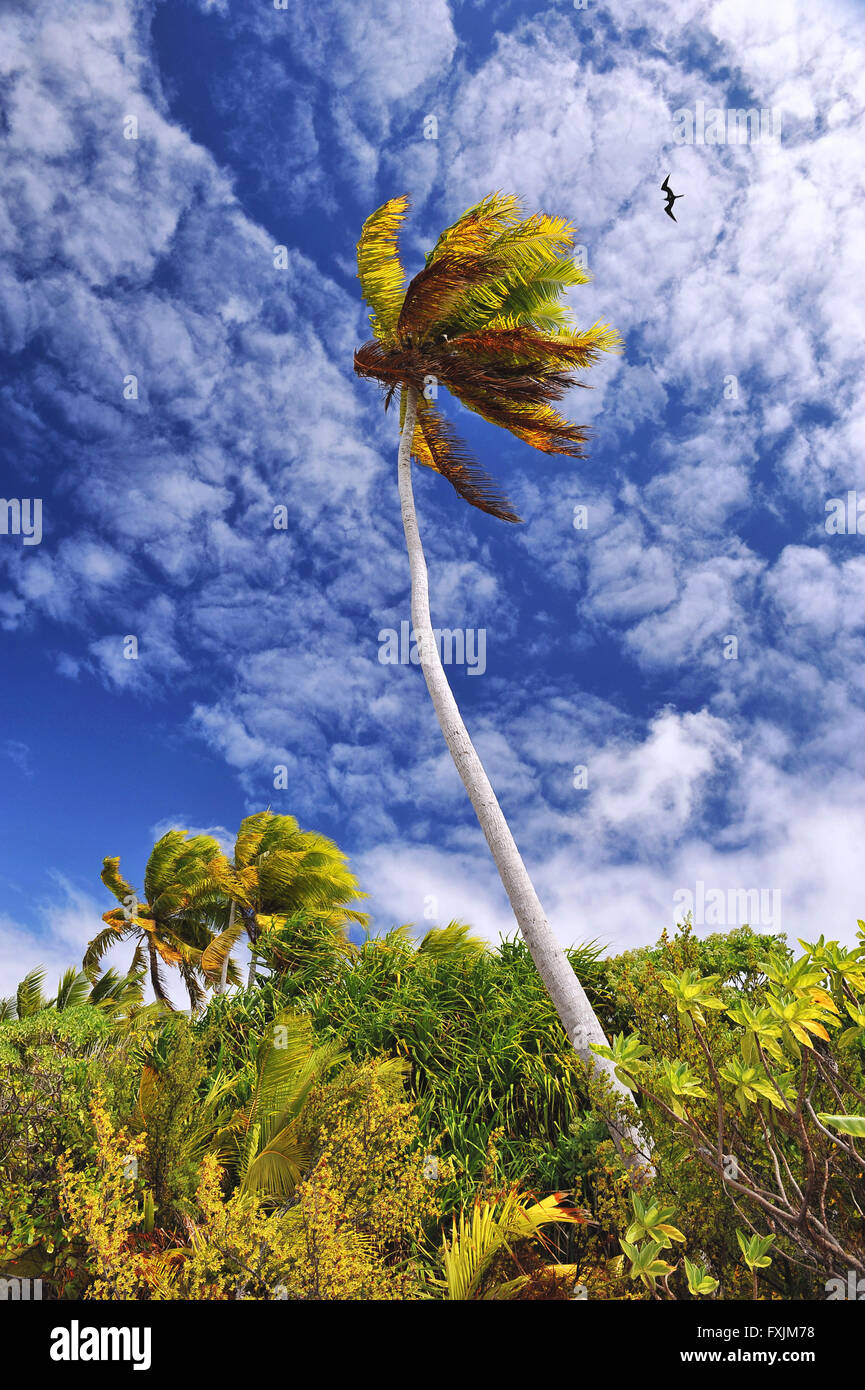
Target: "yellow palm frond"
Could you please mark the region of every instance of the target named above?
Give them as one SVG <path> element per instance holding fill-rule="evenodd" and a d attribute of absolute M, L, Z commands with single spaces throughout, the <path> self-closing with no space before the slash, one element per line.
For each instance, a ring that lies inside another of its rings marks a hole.
<path fill-rule="evenodd" d="M 381 340 L 394 336 L 404 295 L 405 275 L 397 253 L 397 238 L 408 207 L 408 197 L 403 195 L 388 200 L 365 221 L 357 248 L 358 277 L 364 298 L 370 308 L 370 323 L 374 336 Z"/>
<path fill-rule="evenodd" d="M 499 254 L 513 250 L 516 265 L 532 258 L 533 252 L 540 263 L 545 263 L 551 256 L 573 247 L 576 229 L 566 218 L 537 213 L 502 232 L 490 246 L 491 252 Z"/>
<path fill-rule="evenodd" d="M 437 471 L 435 460 L 425 439 L 422 421 L 424 416 L 429 416 L 433 408 L 429 401 L 422 394 L 417 400 L 417 421 L 414 433 L 412 447 L 412 454 L 418 463 Z"/>
<path fill-rule="evenodd" d="M 481 1296 L 485 1298 L 509 1297 L 523 1285 L 521 1279 L 495 1286 L 480 1295 L 484 1276 L 495 1256 L 503 1249 L 510 1249 L 511 1243 L 531 1238 L 539 1238 L 543 1226 L 553 1223 L 579 1221 L 580 1217 L 572 1209 L 562 1205 L 559 1193 L 534 1203 L 511 1191 L 500 1203 L 476 1202 L 469 1220 L 462 1211 L 458 1221 L 454 1221 L 451 1241 L 445 1241 L 443 1252 L 445 1279 L 438 1284 L 445 1289 L 447 1298 L 453 1300 L 469 1300 Z"/>
<path fill-rule="evenodd" d="M 134 889 L 119 871 L 120 856 L 116 857 L 106 857 L 103 862 L 103 869 L 100 876 L 104 884 L 120 902 L 125 903 L 129 898 L 134 896 Z"/>
<path fill-rule="evenodd" d="M 245 925 L 242 919 L 238 919 L 227 929 L 212 939 L 201 954 L 200 967 L 206 976 L 212 980 L 220 978 L 226 958 L 230 955 L 238 940 L 245 930 Z"/>
<path fill-rule="evenodd" d="M 284 1128 L 261 1152 L 249 1158 L 243 1175 L 242 1190 L 248 1193 L 259 1193 L 283 1199 L 290 1197 L 301 1179 L 310 1154 L 310 1144 L 299 1139 L 294 1124 Z"/>
<path fill-rule="evenodd" d="M 460 218 L 443 232 L 425 261 L 428 267 L 444 256 L 471 257 L 478 256 L 508 228 L 519 223 L 521 212 L 519 200 L 515 195 L 507 195 L 497 192 L 488 196 L 462 214 Z"/>

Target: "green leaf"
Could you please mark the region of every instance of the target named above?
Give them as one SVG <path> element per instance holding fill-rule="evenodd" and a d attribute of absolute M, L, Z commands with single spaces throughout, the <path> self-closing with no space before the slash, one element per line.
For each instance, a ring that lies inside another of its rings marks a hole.
<path fill-rule="evenodd" d="M 842 1133 L 858 1138 L 865 1138 L 865 1115 L 835 1115 L 818 1112 L 818 1117 L 822 1123 L 829 1125 Z"/>

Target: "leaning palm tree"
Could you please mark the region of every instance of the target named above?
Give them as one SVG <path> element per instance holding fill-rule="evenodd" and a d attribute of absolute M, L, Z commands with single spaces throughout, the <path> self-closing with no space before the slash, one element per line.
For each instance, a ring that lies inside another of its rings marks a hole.
<path fill-rule="evenodd" d="M 215 868 L 220 886 L 230 906 L 227 925 L 203 958 L 206 972 L 219 978 L 218 991 L 224 991 L 230 951 L 245 930 L 253 951 L 247 983 L 254 984 L 256 969 L 256 944 L 263 933 L 282 928 L 289 919 L 300 914 L 325 928 L 342 929 L 348 921 L 364 925 L 369 915 L 347 905 L 365 896 L 338 846 L 326 836 L 301 829 L 293 816 L 275 814 L 269 810 L 244 818 L 239 828 L 232 863 L 222 856 Z"/>
<path fill-rule="evenodd" d="M 624 1098 L 631 1095 L 616 1075 L 613 1063 L 592 1051 L 592 1045 L 606 1045 L 603 1029 L 547 920 L 511 832 L 462 719 L 440 659 L 430 617 L 427 572 L 414 505 L 411 458 L 443 475 L 468 504 L 509 523 L 520 520 L 510 503 L 473 459 L 427 394 L 428 384 L 443 385 L 466 407 L 540 451 L 583 458 L 587 431 L 563 419 L 554 406 L 578 382 L 574 374 L 621 344 L 614 330 L 600 323 L 578 332 L 562 300 L 566 290 L 589 279 L 571 256 L 575 229 L 562 219 L 540 213 L 526 217 L 516 197 L 492 193 L 445 230 L 408 286 L 397 252 L 397 237 L 409 202 L 406 197 L 391 198 L 365 222 L 357 250 L 358 276 L 370 313 L 373 338 L 354 353 L 355 372 L 383 386 L 386 410 L 396 392 L 400 395 L 399 493 L 411 575 L 411 617 L 424 677 L 446 741 L 483 830 L 519 926 L 570 1039 L 580 1057 Z M 640 1167 L 640 1137 L 618 1116 L 612 1117 L 611 1133 L 630 1161 Z"/>
<path fill-rule="evenodd" d="M 208 924 L 220 902 L 220 887 L 213 870 L 222 853 L 217 840 L 203 834 L 186 839 L 186 831 L 171 830 L 157 842 L 148 860 L 144 875 L 143 902 L 119 871 L 119 857 L 105 857 L 101 878 L 122 906 L 102 914 L 106 927 L 89 943 L 82 966 L 90 979 L 95 979 L 103 955 L 120 940 L 133 939 L 135 944 L 130 973 L 136 973 L 147 967 L 156 1000 L 171 1007 L 161 966 L 177 967 L 194 1011 L 205 1001 L 201 956 L 214 937 Z"/>

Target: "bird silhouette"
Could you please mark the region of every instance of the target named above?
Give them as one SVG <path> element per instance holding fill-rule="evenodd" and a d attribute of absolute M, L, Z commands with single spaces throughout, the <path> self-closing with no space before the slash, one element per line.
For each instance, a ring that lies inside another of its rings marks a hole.
<path fill-rule="evenodd" d="M 667 200 L 665 211 L 674 222 L 677 221 L 673 211 L 673 205 L 675 201 L 686 195 L 675 195 L 670 188 L 668 183 L 669 177 L 669 173 L 660 187 L 665 192 Z"/>

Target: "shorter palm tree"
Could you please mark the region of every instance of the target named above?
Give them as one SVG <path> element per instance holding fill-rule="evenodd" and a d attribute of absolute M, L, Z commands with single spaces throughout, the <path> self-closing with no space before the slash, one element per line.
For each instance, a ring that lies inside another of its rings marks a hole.
<path fill-rule="evenodd" d="M 122 976 L 112 968 L 107 970 L 91 981 L 85 972 L 71 967 L 65 971 L 58 984 L 57 992 L 53 999 L 48 999 L 44 993 L 45 969 L 38 967 L 28 973 L 19 984 L 15 995 L 0 1000 L 0 1022 L 30 1017 L 47 1009 L 61 1012 L 83 1005 L 95 1007 L 117 1018 L 131 1014 L 142 1004 L 142 973 L 132 973 Z"/>
<path fill-rule="evenodd" d="M 256 966 L 255 947 L 263 933 L 282 929 L 290 918 L 300 915 L 325 927 L 344 928 L 348 921 L 366 925 L 369 915 L 348 905 L 365 896 L 347 865 L 346 857 L 329 837 L 301 829 L 293 816 L 273 814 L 269 809 L 243 819 L 237 837 L 232 862 L 221 856 L 214 868 L 220 888 L 230 905 L 228 920 L 220 941 L 216 942 L 205 963 L 210 972 L 219 962 L 227 972 L 229 952 L 245 930 L 253 951 L 248 983 L 254 983 Z M 227 977 L 223 974 L 221 990 Z"/>
<path fill-rule="evenodd" d="M 102 956 L 120 940 L 135 940 L 131 974 L 147 968 L 156 1000 L 171 1008 L 161 967 L 177 967 L 195 1011 L 205 1000 L 201 956 L 215 935 L 207 923 L 219 909 L 220 887 L 215 871 L 222 854 L 217 841 L 206 834 L 187 838 L 187 831 L 171 830 L 155 844 L 145 869 L 143 902 L 119 871 L 119 857 L 105 857 L 101 879 L 122 905 L 103 914 L 106 927 L 89 943 L 83 962 L 88 978 L 95 979 Z"/>

